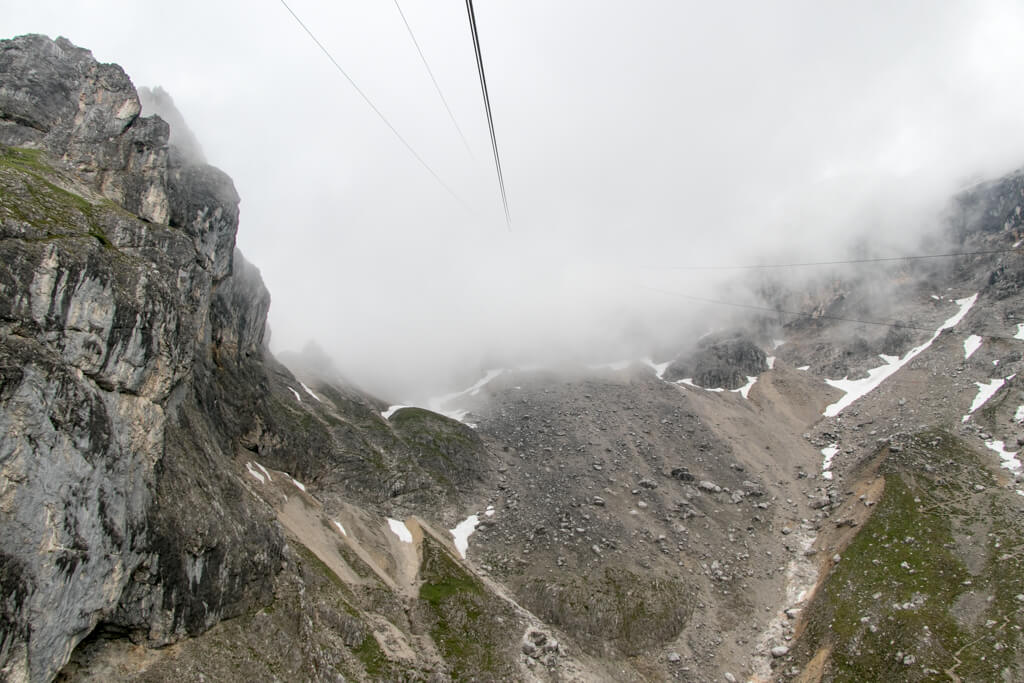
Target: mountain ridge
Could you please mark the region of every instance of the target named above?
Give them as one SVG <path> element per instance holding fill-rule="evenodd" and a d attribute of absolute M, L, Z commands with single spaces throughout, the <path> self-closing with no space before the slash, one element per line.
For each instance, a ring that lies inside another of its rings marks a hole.
<path fill-rule="evenodd" d="M 0 43 L 0 376 L 0 589 L 0 670 L 8 680 L 736 680 L 848 680 L 854 675 L 924 681 L 938 671 L 976 681 L 1019 676 L 1024 587 L 1001 568 L 1020 565 L 1021 475 L 1006 447 L 1024 440 L 1017 378 L 1024 360 L 1012 337 L 1024 313 L 1019 297 L 1024 261 L 1018 253 L 964 256 L 945 267 L 905 264 L 811 288 L 764 287 L 777 309 L 808 312 L 796 321 L 768 312 L 670 357 L 592 368 L 496 371 L 431 405 L 459 420 L 419 407 L 393 408 L 345 383 L 314 349 L 284 366 L 266 349 L 269 294 L 256 268 L 235 249 L 239 198 L 228 176 L 193 155 L 175 152 L 166 122 L 143 114 L 134 87 L 119 66 L 103 65 L 65 39 L 25 36 Z M 1021 182 L 1021 173 L 977 186 L 955 198 L 948 228 L 970 252 L 1019 242 Z M 862 377 L 889 361 L 877 355 L 908 359 L 888 379 L 832 416 L 824 414 L 845 393 L 835 380 Z M 892 549 L 899 518 L 921 545 L 902 554 Z M 908 325 L 877 328 L 855 322 L 879 311 Z M 956 566 L 953 582 L 929 561 L 929 553 Z M 962 342 L 969 333 L 981 337 L 970 354 Z M 995 390 L 974 410 L 983 384 Z M 940 607 L 961 605 L 969 620 Z M 910 357 L 935 329 L 930 347 Z M 977 294 L 968 311 L 955 302 Z M 930 510 L 964 506 L 937 518 Z"/>

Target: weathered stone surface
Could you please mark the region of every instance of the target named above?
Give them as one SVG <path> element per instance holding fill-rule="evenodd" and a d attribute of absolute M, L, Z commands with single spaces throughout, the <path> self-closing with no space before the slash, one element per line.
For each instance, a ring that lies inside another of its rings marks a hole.
<path fill-rule="evenodd" d="M 241 360 L 259 356 L 269 299 L 256 271 L 240 259 L 238 279 L 231 278 L 238 198 L 229 179 L 212 166 L 168 166 L 167 126 L 157 118 L 141 119 L 134 87 L 118 66 L 96 64 L 88 51 L 37 35 L 0 42 L 0 139 L 23 147 L 0 147 L 0 348 L 0 487 L 2 571 L 0 670 L 8 679 L 50 680 L 81 639 L 101 623 L 127 628 L 157 644 L 197 632 L 269 598 L 269 581 L 279 568 L 283 541 L 263 504 L 243 492 L 229 469 L 234 447 L 201 404 L 217 361 L 237 368 Z M 172 216 L 180 229 L 164 226 Z"/>
<path fill-rule="evenodd" d="M 53 42 L 45 36 L 29 35 L 0 42 L 0 74 L 4 75 L 0 89 L 0 144 L 41 148 L 63 161 L 91 186 L 116 203 L 146 220 L 164 224 L 170 215 L 166 184 L 168 126 L 158 117 L 140 117 L 141 105 L 131 81 L 118 65 L 97 63 L 89 51 L 75 46 L 62 37 Z"/>
<path fill-rule="evenodd" d="M 767 370 L 766 353 L 745 337 L 720 340 L 708 340 L 692 352 L 684 355 L 677 359 L 666 369 L 665 378 L 672 380 L 691 378 L 694 383 L 701 387 L 710 388 L 736 389 L 746 384 L 748 376 L 756 376 Z"/>

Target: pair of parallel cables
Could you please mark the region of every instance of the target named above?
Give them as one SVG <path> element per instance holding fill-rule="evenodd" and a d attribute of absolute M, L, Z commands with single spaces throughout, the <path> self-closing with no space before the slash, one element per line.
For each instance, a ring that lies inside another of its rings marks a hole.
<path fill-rule="evenodd" d="M 337 70 L 417 161 L 458 203 L 472 213 L 472 208 L 441 177 L 412 146 L 339 63 L 285 0 L 279 0 L 285 8 Z M 721 265 L 653 267 L 654 270 L 753 270 L 907 261 L 1014 252 L 1015 248 L 980 251 L 812 262 L 751 265 Z M 466 0 L 467 13 L 473 42 L 477 68 L 490 136 L 495 166 L 507 227 L 511 232 L 511 220 L 479 38 L 473 0 Z M 435 89 L 452 123 L 468 153 L 473 157 L 472 150 L 447 101 L 409 22 L 398 1 L 393 1 Z M 759 306 L 709 299 L 648 287 L 642 287 L 663 294 L 715 305 L 741 308 L 803 318 L 805 314 Z M 835 316 L 822 315 L 817 318 L 873 325 L 927 331 L 910 325 L 883 321 L 860 320 Z M 1008 337 L 989 336 L 994 339 L 1017 339 Z"/>
<path fill-rule="evenodd" d="M 296 13 L 284 0 L 278 0 L 324 54 L 336 69 L 419 163 L 459 204 L 472 213 L 470 206 L 441 177 L 412 146 L 339 63 L 330 52 Z M 507 229 L 511 232 L 511 219 L 494 125 L 475 14 L 472 0 L 466 0 L 467 11 L 489 131 L 499 187 L 503 205 Z M 470 146 L 456 120 L 447 100 L 444 95 L 406 17 L 397 0 L 393 1 L 434 86 L 458 134 L 471 157 L 473 156 Z"/>

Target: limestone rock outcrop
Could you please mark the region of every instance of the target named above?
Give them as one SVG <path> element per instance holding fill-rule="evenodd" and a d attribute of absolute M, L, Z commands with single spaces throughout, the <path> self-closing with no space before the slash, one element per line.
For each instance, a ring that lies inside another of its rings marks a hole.
<path fill-rule="evenodd" d="M 169 164 L 167 125 L 157 117 L 143 118 L 133 84 L 118 66 L 98 64 L 89 53 L 64 39 L 27 36 L 0 42 L 0 375 L 0 507 L 0 583 L 4 597 L 0 607 L 0 671 L 10 680 L 50 680 L 75 646 L 102 621 L 132 630 L 158 644 L 200 630 L 268 596 L 268 581 L 279 568 L 283 541 L 255 500 L 239 495 L 239 486 L 222 468 L 202 463 L 228 454 L 198 401 L 214 364 L 260 353 L 269 299 L 255 269 L 238 259 L 238 277 L 232 277 L 239 201 L 229 177 L 211 166 Z M 254 552 L 233 552 L 243 545 Z"/>

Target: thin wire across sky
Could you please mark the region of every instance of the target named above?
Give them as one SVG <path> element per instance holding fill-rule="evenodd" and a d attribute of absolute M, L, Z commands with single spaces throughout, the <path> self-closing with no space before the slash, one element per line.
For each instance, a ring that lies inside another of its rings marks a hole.
<path fill-rule="evenodd" d="M 475 213 L 468 203 L 444 181 L 437 171 L 423 158 L 359 86 L 285 0 L 278 0 L 335 68 L 416 160 L 446 191 L 453 198 L 471 214 Z M 467 0 L 467 9 L 482 92 L 505 216 L 507 229 L 511 230 L 511 220 L 496 137 L 493 124 L 493 118 L 481 53 L 478 33 L 471 0 Z M 397 0 L 393 1 L 437 92 L 452 122 L 472 158 L 472 151 L 456 120 L 407 19 Z"/>

